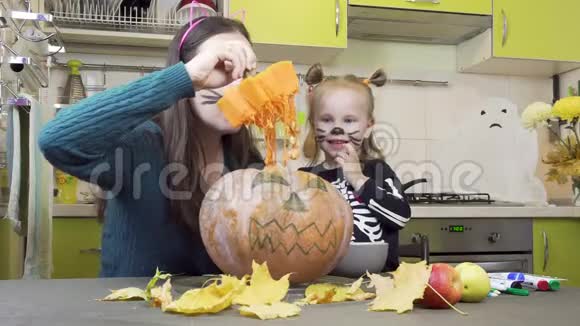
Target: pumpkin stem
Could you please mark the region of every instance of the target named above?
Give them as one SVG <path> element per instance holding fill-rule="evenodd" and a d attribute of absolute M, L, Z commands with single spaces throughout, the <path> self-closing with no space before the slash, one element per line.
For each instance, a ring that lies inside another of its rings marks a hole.
<path fill-rule="evenodd" d="M 284 203 L 284 209 L 291 211 L 300 212 L 306 212 L 306 208 L 304 203 L 299 197 L 296 192 L 292 192 L 289 199 Z"/>

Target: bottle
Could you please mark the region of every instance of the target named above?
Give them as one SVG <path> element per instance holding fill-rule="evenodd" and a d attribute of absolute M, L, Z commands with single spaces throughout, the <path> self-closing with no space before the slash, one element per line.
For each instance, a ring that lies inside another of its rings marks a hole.
<path fill-rule="evenodd" d="M 85 98 L 86 98 L 86 93 L 79 70 L 83 63 L 79 60 L 74 59 L 68 61 L 66 65 L 70 68 L 70 72 L 66 83 L 64 92 L 63 97 L 63 104 L 73 104 Z"/>

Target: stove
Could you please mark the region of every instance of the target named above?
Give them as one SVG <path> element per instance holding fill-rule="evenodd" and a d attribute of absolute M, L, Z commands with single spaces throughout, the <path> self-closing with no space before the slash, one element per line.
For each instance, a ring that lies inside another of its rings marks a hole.
<path fill-rule="evenodd" d="M 465 193 L 443 192 L 438 193 L 404 193 L 410 203 L 415 204 L 455 204 L 466 203 L 489 204 L 493 204 L 495 201 L 491 199 L 490 194 L 486 193 Z"/>

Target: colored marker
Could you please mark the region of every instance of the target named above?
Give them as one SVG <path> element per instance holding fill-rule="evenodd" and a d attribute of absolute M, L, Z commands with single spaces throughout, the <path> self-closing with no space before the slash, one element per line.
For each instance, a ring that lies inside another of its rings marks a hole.
<path fill-rule="evenodd" d="M 521 289 L 522 287 L 521 283 L 516 281 L 498 279 L 494 278 L 490 278 L 490 284 L 493 289 L 496 289 L 500 291 L 504 291 L 504 292 L 511 288 Z"/>

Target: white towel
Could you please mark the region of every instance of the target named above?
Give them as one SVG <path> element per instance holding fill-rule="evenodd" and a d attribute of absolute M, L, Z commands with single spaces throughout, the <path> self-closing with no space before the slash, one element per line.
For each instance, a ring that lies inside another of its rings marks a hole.
<path fill-rule="evenodd" d="M 23 278 L 27 279 L 50 278 L 52 273 L 52 190 L 53 168 L 44 158 L 38 146 L 38 136 L 42 126 L 49 118 L 49 110 L 45 109 L 33 97 L 26 95 L 21 95 L 29 99 L 30 103 L 29 124 L 29 141 L 28 145 L 29 157 L 29 190 L 28 194 L 27 237 L 25 262 Z"/>
<path fill-rule="evenodd" d="M 20 113 L 17 108 L 10 106 L 8 108 L 8 121 L 7 144 L 7 156 L 10 173 L 10 189 L 9 200 L 5 216 L 10 221 L 14 231 L 19 234 L 22 234 L 22 219 L 20 215 L 20 209 L 19 205 L 20 197 L 21 173 L 21 136 Z"/>

